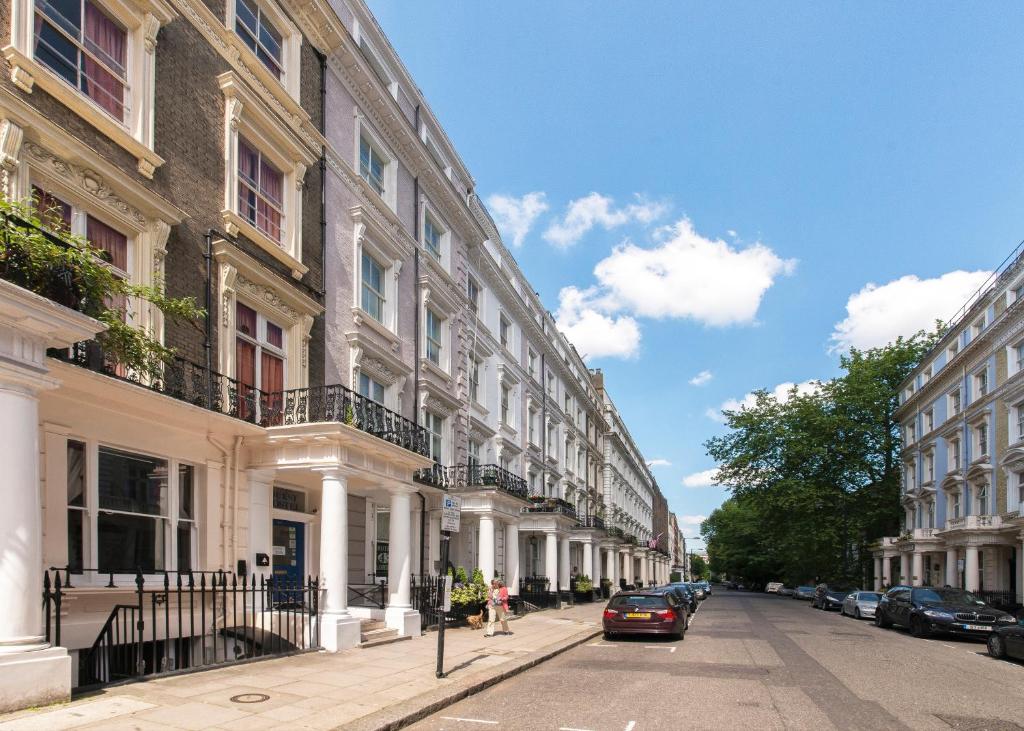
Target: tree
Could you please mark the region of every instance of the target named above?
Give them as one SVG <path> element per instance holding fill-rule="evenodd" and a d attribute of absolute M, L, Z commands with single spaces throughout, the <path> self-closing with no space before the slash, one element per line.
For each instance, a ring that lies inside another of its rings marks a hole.
<path fill-rule="evenodd" d="M 725 414 L 730 432 L 706 442 L 707 451 L 719 464 L 719 481 L 730 489 L 733 497 L 712 514 L 701 528 L 713 560 L 711 568 L 758 584 L 780 579 L 794 584 L 819 578 L 859 584 L 869 569 L 871 541 L 898 530 L 901 511 L 899 505 L 899 430 L 895 418 L 898 387 L 935 341 L 935 336 L 921 333 L 877 349 L 852 351 L 841 358 L 842 376 L 819 384 L 810 394 L 792 390 L 783 401 L 764 391 L 756 392 L 753 405 Z"/>
<path fill-rule="evenodd" d="M 691 576 L 705 580 L 710 576 L 710 570 L 703 557 L 697 554 L 691 554 L 690 558 Z"/>

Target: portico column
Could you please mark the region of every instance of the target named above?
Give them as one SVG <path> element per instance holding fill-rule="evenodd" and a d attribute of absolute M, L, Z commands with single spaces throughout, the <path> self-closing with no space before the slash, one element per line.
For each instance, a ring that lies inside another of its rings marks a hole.
<path fill-rule="evenodd" d="M 349 614 L 347 605 L 348 543 L 348 497 L 346 476 L 337 468 L 326 468 L 321 470 L 320 545 L 320 574 L 324 590 L 321 642 L 326 651 L 335 652 L 357 646 L 360 641 L 360 629 L 359 620 Z"/>
<path fill-rule="evenodd" d="M 559 539 L 558 574 L 558 586 L 561 591 L 568 591 L 570 587 L 570 543 L 568 535 L 564 535 Z"/>
<path fill-rule="evenodd" d="M 557 536 L 553 531 L 545 534 L 545 576 L 549 582 L 549 592 L 558 592 L 558 545 Z"/>
<path fill-rule="evenodd" d="M 518 525 L 513 520 L 505 524 L 504 544 L 505 558 L 505 574 L 508 593 L 513 596 L 518 596 L 519 592 L 520 570 L 519 547 L 519 534 Z"/>
<path fill-rule="evenodd" d="M 616 547 L 612 546 L 606 549 L 605 562 L 606 562 L 605 577 L 612 583 L 611 592 L 614 594 L 618 587 L 616 567 L 618 560 L 618 553 Z"/>
<path fill-rule="evenodd" d="M 958 552 L 956 548 L 948 548 L 945 553 L 945 583 L 951 587 L 959 588 L 959 580 L 957 568 L 958 560 Z"/>
<path fill-rule="evenodd" d="M 909 585 L 911 576 L 910 571 L 910 555 L 903 551 L 900 555 L 900 583 Z"/>
<path fill-rule="evenodd" d="M 582 564 L 583 564 L 582 572 L 590 576 L 594 583 L 596 584 L 597 582 L 594 576 L 593 567 L 594 567 L 593 552 L 593 547 L 589 536 L 584 539 L 582 544 L 583 556 Z"/>
<path fill-rule="evenodd" d="M 44 636 L 42 604 L 43 578 L 43 538 L 40 494 L 39 393 L 59 387 L 59 381 L 48 375 L 47 347 L 68 347 L 71 343 L 92 338 L 105 327 L 100 323 L 0 279 L 0 434 L 4 435 L 0 455 L 0 499 L 3 507 L 0 511 L 0 693 L 0 712 L 69 700 L 71 687 L 71 660 L 65 647 L 51 647 Z M 60 505 L 49 510 L 64 510 Z"/>
<path fill-rule="evenodd" d="M 881 590 L 883 581 L 882 572 L 882 557 L 874 557 L 874 589 L 876 592 Z"/>
<path fill-rule="evenodd" d="M 914 551 L 912 557 L 912 582 L 914 586 L 924 586 L 923 554 L 918 551 Z"/>
<path fill-rule="evenodd" d="M 891 557 L 887 556 L 883 553 L 882 564 L 882 576 L 883 586 L 888 587 L 892 586 L 893 584 L 891 577 Z"/>
<path fill-rule="evenodd" d="M 594 546 L 592 560 L 592 572 L 591 574 L 594 587 L 599 589 L 603 564 L 601 556 L 601 550 L 600 543 Z"/>
<path fill-rule="evenodd" d="M 411 553 L 410 549 L 411 537 L 411 493 L 403 486 L 392 488 L 390 500 L 388 582 L 389 600 L 385 612 L 385 622 L 388 627 L 398 630 L 400 635 L 419 635 L 421 631 L 419 612 L 411 609 Z"/>
<path fill-rule="evenodd" d="M 977 591 L 979 583 L 979 560 L 978 547 L 974 546 L 967 546 L 965 552 L 965 590 L 972 592 Z"/>
<path fill-rule="evenodd" d="M 479 551 L 479 561 L 478 566 L 482 572 L 485 584 L 489 586 L 495 575 L 495 529 L 493 516 L 485 513 L 479 516 L 479 537 L 478 541 Z"/>

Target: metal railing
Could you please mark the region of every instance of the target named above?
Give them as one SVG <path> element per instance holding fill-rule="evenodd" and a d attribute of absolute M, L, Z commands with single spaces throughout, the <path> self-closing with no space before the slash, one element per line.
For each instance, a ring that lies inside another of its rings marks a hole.
<path fill-rule="evenodd" d="M 556 595 L 550 591 L 551 583 L 546 576 L 532 576 L 520 579 L 519 592 L 520 606 L 526 603 L 525 609 L 536 608 L 549 608 L 555 606 Z"/>
<path fill-rule="evenodd" d="M 412 608 L 420 613 L 421 623 L 421 630 L 426 631 L 429 627 L 438 627 L 445 617 L 443 610 L 443 578 L 438 576 L 431 576 L 413 575 L 411 579 L 411 600 Z"/>
<path fill-rule="evenodd" d="M 175 671 L 196 669 L 247 660 L 319 649 L 319 580 L 311 576 L 303 581 L 290 581 L 277 577 L 237 575 L 229 572 L 163 572 L 162 580 L 148 581 L 139 569 L 134 577 L 134 588 L 111 586 L 106 587 L 134 593 L 132 603 L 114 603 L 92 646 L 79 652 L 79 688 L 93 687 Z M 44 630 L 48 641 L 61 645 L 61 606 L 68 591 L 72 590 L 68 568 L 44 571 L 43 592 Z"/>
<path fill-rule="evenodd" d="M 588 528 L 605 529 L 606 525 L 604 519 L 598 516 L 592 515 L 579 517 L 579 527 L 584 528 Z"/>
<path fill-rule="evenodd" d="M 531 497 L 531 504 L 520 509 L 522 513 L 537 513 L 558 514 L 565 515 L 577 520 L 577 513 L 575 507 L 570 503 L 559 498 L 538 498 Z"/>
<path fill-rule="evenodd" d="M 386 581 L 382 580 L 378 583 L 358 584 L 348 583 L 348 605 L 351 606 L 385 609 L 387 602 L 387 586 Z"/>
<path fill-rule="evenodd" d="M 414 475 L 414 480 L 421 483 L 448 490 L 465 489 L 479 487 L 491 487 L 523 499 L 528 498 L 528 486 L 526 480 L 505 469 L 493 464 L 479 465 L 462 464 L 449 466 L 436 464 L 431 467 L 419 470 Z"/>

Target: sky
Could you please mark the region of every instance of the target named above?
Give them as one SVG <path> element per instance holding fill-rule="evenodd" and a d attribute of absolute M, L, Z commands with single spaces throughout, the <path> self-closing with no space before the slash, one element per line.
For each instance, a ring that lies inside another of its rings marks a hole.
<path fill-rule="evenodd" d="M 821 4 L 538 2 L 368 0 L 370 6 L 468 167 L 521 268 L 590 366 L 603 369 L 610 392 L 688 537 L 698 535 L 700 522 L 729 495 L 713 483 L 714 467 L 703 442 L 724 431 L 720 413 L 762 387 L 784 398 L 790 385 L 837 376 L 841 351 L 874 346 L 950 317 L 1024 236 L 1024 53 L 1024 4 L 826 3 Z"/>

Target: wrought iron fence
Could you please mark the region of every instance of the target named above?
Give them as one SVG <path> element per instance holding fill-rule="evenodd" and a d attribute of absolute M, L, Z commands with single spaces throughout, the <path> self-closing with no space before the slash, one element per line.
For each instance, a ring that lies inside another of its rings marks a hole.
<path fill-rule="evenodd" d="M 154 675 L 318 649 L 320 645 L 319 626 L 319 580 L 313 577 L 293 582 L 274 577 L 238 575 L 227 572 L 164 572 L 161 580 L 153 581 L 136 571 L 131 603 L 115 603 L 91 647 L 79 651 L 79 687 L 87 688 Z M 61 644 L 61 606 L 70 587 L 71 575 L 66 568 L 44 571 L 43 609 L 46 640 Z"/>
<path fill-rule="evenodd" d="M 387 601 L 387 583 L 382 579 L 379 583 L 355 584 L 348 584 L 348 605 L 351 606 L 385 609 Z"/>
<path fill-rule="evenodd" d="M 287 390 L 280 393 L 281 417 L 280 423 L 286 425 L 325 422 L 343 423 L 421 455 L 428 456 L 429 450 L 426 429 L 403 417 L 371 399 L 338 384 Z"/>
<path fill-rule="evenodd" d="M 976 592 L 978 597 L 994 608 L 1009 612 L 1014 613 L 1022 609 L 1022 604 L 1017 600 L 1016 593 L 1012 591 L 987 591 L 983 590 Z"/>
<path fill-rule="evenodd" d="M 444 585 L 443 577 L 434 576 L 412 575 L 411 592 L 412 608 L 420 612 L 421 622 L 421 630 L 425 631 L 429 628 L 439 626 L 444 617 L 443 607 Z"/>
<path fill-rule="evenodd" d="M 549 497 L 545 498 L 537 497 L 531 497 L 531 504 L 520 509 L 522 513 L 539 513 L 560 514 L 577 520 L 577 511 L 573 505 L 562 499 Z"/>
<path fill-rule="evenodd" d="M 582 516 L 578 518 L 579 523 L 578 527 L 586 528 L 605 529 L 605 522 L 603 518 L 595 515 L 589 515 L 587 516 Z"/>
<path fill-rule="evenodd" d="M 535 608 L 549 608 L 555 606 L 556 594 L 550 591 L 551 583 L 546 576 L 532 576 L 520 579 L 519 594 L 520 600 Z"/>
<path fill-rule="evenodd" d="M 436 465 L 415 472 L 414 479 L 418 482 L 447 490 L 480 487 L 492 487 L 525 500 L 528 496 L 528 486 L 525 479 L 495 464 L 477 465 L 462 464 L 449 466 Z"/>

